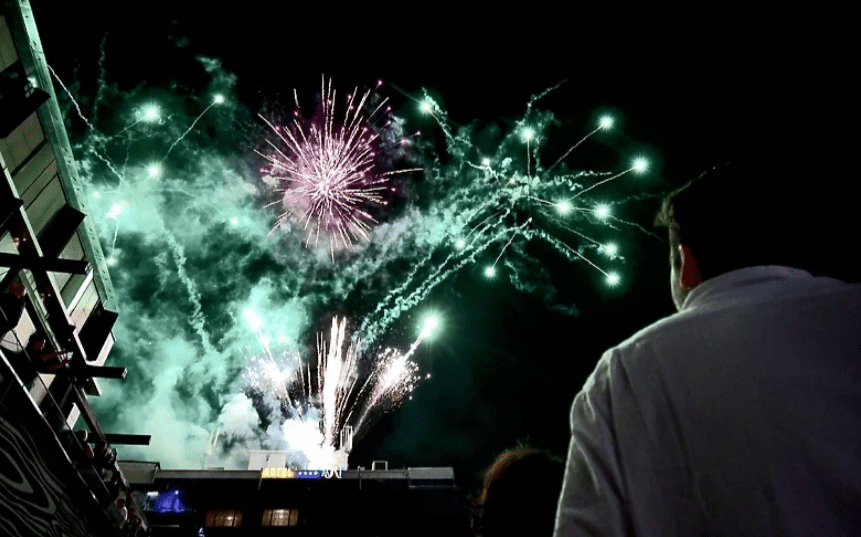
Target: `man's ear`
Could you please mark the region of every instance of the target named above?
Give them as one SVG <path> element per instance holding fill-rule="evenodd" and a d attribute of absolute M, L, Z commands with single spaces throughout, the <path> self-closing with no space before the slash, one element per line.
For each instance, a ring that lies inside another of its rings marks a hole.
<path fill-rule="evenodd" d="M 692 254 L 690 248 L 684 244 L 679 244 L 679 254 L 681 262 L 680 272 L 679 270 L 680 284 L 681 288 L 685 290 L 691 290 L 702 282 L 701 274 L 695 258 Z"/>

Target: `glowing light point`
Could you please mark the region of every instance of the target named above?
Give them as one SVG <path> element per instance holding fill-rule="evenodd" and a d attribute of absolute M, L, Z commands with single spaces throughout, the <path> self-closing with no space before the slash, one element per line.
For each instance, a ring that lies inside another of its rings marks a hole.
<path fill-rule="evenodd" d="M 145 108 L 143 112 L 143 120 L 151 122 L 157 120 L 159 117 L 159 111 L 158 107 L 154 105 L 150 105 Z"/>
<path fill-rule="evenodd" d="M 235 217 L 230 219 L 230 224 L 235 226 L 238 225 L 239 221 L 237 217 L 236 219 Z"/>
<path fill-rule="evenodd" d="M 33 88 L 38 88 L 38 84 L 36 78 L 31 76 L 32 77 L 28 77 L 28 80 Z"/>
<path fill-rule="evenodd" d="M 160 165 L 158 164 L 152 164 L 148 166 L 147 170 L 150 177 L 155 177 L 161 174 L 162 170 Z"/>
<path fill-rule="evenodd" d="M 572 208 L 570 203 L 566 201 L 564 201 L 557 204 L 556 207 L 559 212 L 564 215 L 565 214 L 569 213 Z"/>
<path fill-rule="evenodd" d="M 496 275 L 496 271 L 495 267 L 491 266 L 488 266 L 484 271 L 485 276 L 488 278 L 492 278 Z"/>
<path fill-rule="evenodd" d="M 598 218 L 603 219 L 607 218 L 610 214 L 610 208 L 607 204 L 602 204 L 597 206 L 595 210 L 595 214 Z"/>
<path fill-rule="evenodd" d="M 243 311 L 243 316 L 251 329 L 254 331 L 259 331 L 263 326 L 263 321 L 260 317 L 255 310 L 249 308 Z"/>
<path fill-rule="evenodd" d="M 458 239 L 456 242 L 456 246 L 458 249 L 462 249 L 465 248 L 466 244 L 466 241 L 463 239 Z"/>
<path fill-rule="evenodd" d="M 423 322 L 423 326 L 421 334 L 425 337 L 432 335 L 438 328 L 441 322 L 439 316 L 435 314 L 430 314 L 425 318 Z"/>
<path fill-rule="evenodd" d="M 109 256 L 106 261 L 109 266 L 115 266 L 117 262 L 117 259 L 113 256 Z"/>
<path fill-rule="evenodd" d="M 490 167 L 491 163 L 491 161 L 489 158 L 486 158 L 482 159 L 482 165 L 485 167 Z"/>
<path fill-rule="evenodd" d="M 600 128 L 604 129 L 608 129 L 612 127 L 613 123 L 613 118 L 609 116 L 604 116 L 600 118 L 600 122 L 599 124 Z"/>
<path fill-rule="evenodd" d="M 117 219 L 124 209 L 124 205 L 120 203 L 115 203 L 109 210 L 106 214 L 107 218 L 112 219 Z"/>
<path fill-rule="evenodd" d="M 529 141 L 534 137 L 535 133 L 533 129 L 529 128 L 525 128 L 522 133 L 523 139 L 528 142 Z"/>
<path fill-rule="evenodd" d="M 642 173 L 648 169 L 648 161 L 643 158 L 636 158 L 633 164 L 633 170 Z"/>
<path fill-rule="evenodd" d="M 100 192 L 96 191 L 92 194 L 94 198 L 99 199 L 101 196 Z"/>
<path fill-rule="evenodd" d="M 218 94 L 216 94 L 214 98 L 214 103 L 217 104 L 223 104 L 225 100 L 225 99 L 222 95 Z"/>
<path fill-rule="evenodd" d="M 433 109 L 433 105 L 431 100 L 426 100 L 421 104 L 420 108 L 422 112 L 427 113 L 431 113 Z"/>
<path fill-rule="evenodd" d="M 607 276 L 607 281 L 608 285 L 613 286 L 617 285 L 618 284 L 620 280 L 619 276 L 615 273 L 609 273 Z"/>
<path fill-rule="evenodd" d="M 618 248 L 615 244 L 611 243 L 602 246 L 601 250 L 602 249 L 604 253 L 610 256 L 614 255 L 618 252 Z"/>

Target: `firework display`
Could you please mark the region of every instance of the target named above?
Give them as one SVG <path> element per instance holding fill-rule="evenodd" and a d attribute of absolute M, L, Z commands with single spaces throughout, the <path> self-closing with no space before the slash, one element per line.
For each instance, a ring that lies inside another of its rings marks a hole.
<path fill-rule="evenodd" d="M 437 317 L 430 317 L 418 337 L 405 353 L 387 347 L 371 356 L 360 358 L 356 345 L 346 339 L 347 319 L 333 318 L 328 343 L 323 333 L 317 336 L 316 368 L 311 360 L 303 360 L 296 352 L 292 356 L 283 351 L 279 358 L 273 354 L 262 332 L 263 324 L 255 312 L 249 310 L 244 313 L 250 327 L 258 336 L 261 352 L 248 356 L 244 377 L 252 396 L 270 395 L 280 402 L 284 419 L 319 423 L 321 430 L 312 430 L 313 436 L 320 431 L 319 453 L 313 453 L 307 458 L 326 468 L 333 464 L 335 451 L 344 447 L 339 444 L 343 428 L 349 425 L 357 438 L 368 427 L 375 413 L 395 408 L 415 387 L 419 380 L 418 365 L 412 358 L 422 342 L 434 333 L 438 325 Z M 370 363 L 370 372 L 361 381 L 359 367 L 362 361 Z"/>
<path fill-rule="evenodd" d="M 531 258 L 524 244 L 542 241 L 569 262 L 584 262 L 613 287 L 621 277 L 606 265 L 623 259 L 615 242 L 590 238 L 589 229 L 615 229 L 614 223 L 636 225 L 613 216 L 614 203 L 592 198 L 605 184 L 648 170 L 648 162 L 636 153 L 620 157 L 630 163 L 616 172 L 568 171 L 574 150 L 613 128 L 613 118 L 604 115 L 547 168 L 540 162 L 552 114 L 532 110 L 541 93 L 528 103 L 526 114 L 489 150 L 480 150 L 469 127 L 458 127 L 428 94 L 411 99 L 417 106 L 396 115 L 380 92 L 381 84 L 339 97 L 330 80 L 323 78 L 318 111 L 305 119 L 296 90 L 291 121 L 250 113 L 231 98 L 235 81 L 214 60 L 200 58 L 212 80 L 203 97 L 142 90 L 125 92 L 100 81 L 89 120 L 73 90 L 58 81 L 70 117 L 84 121 L 73 145 L 86 192 L 84 203 L 109 254 L 107 261 L 124 308 L 117 325 L 119 359 L 134 358 L 148 387 L 133 395 L 139 406 L 154 409 L 143 417 L 119 411 L 113 418 L 120 429 L 153 431 L 153 446 L 165 467 L 190 466 L 206 451 L 223 466 L 241 466 L 243 449 L 287 450 L 293 464 L 305 468 L 328 468 L 338 456 L 343 430 L 349 426 L 359 440 L 383 413 L 401 406 L 429 376 L 422 366 L 422 344 L 438 331 L 441 319 L 432 313 L 423 320 L 417 337 L 404 341 L 405 320 L 424 314 L 429 294 L 455 274 L 475 265 L 483 281 L 507 279 L 513 287 L 530 293 L 540 288 L 520 263 Z M 407 123 L 419 120 L 426 113 L 445 140 L 445 160 L 407 131 Z M 123 121 L 95 113 L 106 100 L 123 103 Z M 396 180 L 409 187 L 396 210 L 387 206 Z M 109 385 L 95 405 L 109 409 L 122 394 Z M 323 319 L 332 325 L 307 348 L 303 343 Z M 215 428 L 223 430 L 216 448 L 208 440 Z"/>

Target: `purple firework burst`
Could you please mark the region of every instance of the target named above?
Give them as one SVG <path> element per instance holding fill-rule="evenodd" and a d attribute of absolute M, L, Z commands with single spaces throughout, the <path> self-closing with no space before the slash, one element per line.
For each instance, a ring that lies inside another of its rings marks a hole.
<path fill-rule="evenodd" d="M 322 237 L 329 242 L 333 257 L 336 246 L 348 247 L 361 238 L 367 240 L 373 223 L 377 223 L 367 209 L 368 204 L 387 205 L 382 193 L 388 188 L 389 177 L 394 174 L 422 170 L 416 169 L 378 172 L 376 164 L 380 136 L 373 124 L 381 110 L 390 111 L 389 107 L 383 109 L 388 99 L 383 99 L 367 117 L 363 115 L 371 93 L 369 89 L 359 100 L 357 88 L 345 100 L 343 121 L 336 121 L 336 94 L 329 79 L 328 87 L 323 77 L 321 107 L 313 120 L 305 124 L 301 121 L 298 98 L 294 89 L 296 109 L 292 123 L 287 127 L 274 125 L 261 115 L 263 120 L 277 136 L 277 143 L 267 139 L 271 150 L 266 154 L 258 152 L 269 164 L 262 171 L 279 181 L 281 199 L 269 205 L 283 204 L 284 212 L 279 215 L 273 230 L 289 219 L 301 226 L 308 233 L 305 245 L 317 244 Z"/>

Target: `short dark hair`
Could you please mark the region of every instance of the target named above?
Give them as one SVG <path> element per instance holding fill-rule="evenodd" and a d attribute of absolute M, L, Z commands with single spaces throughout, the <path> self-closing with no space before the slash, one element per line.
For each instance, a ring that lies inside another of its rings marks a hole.
<path fill-rule="evenodd" d="M 800 187 L 802 178 L 789 176 L 777 169 L 763 170 L 754 165 L 732 162 L 713 168 L 666 195 L 655 219 L 655 226 L 669 228 L 670 246 L 677 269 L 680 261 L 676 252 L 681 243 L 690 248 L 704 281 L 733 270 L 760 265 L 783 265 L 818 272 L 821 257 L 811 245 L 808 228 L 814 219 Z"/>
<path fill-rule="evenodd" d="M 502 452 L 486 471 L 483 490 L 474 505 L 482 509 L 480 534 L 489 537 L 509 535 L 540 535 L 552 533 L 555 522 L 555 515 L 564 476 L 564 462 L 559 458 L 535 448 L 524 446 Z"/>

